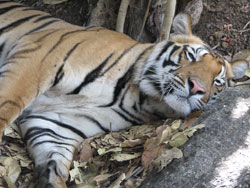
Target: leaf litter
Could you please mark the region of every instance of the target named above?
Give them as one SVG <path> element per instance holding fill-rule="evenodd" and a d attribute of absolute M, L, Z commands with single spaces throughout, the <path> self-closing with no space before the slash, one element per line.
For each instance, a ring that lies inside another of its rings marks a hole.
<path fill-rule="evenodd" d="M 180 148 L 197 130 L 205 127 L 201 125 L 193 127 L 190 126 L 182 130 L 183 120 L 173 120 L 169 119 L 164 122 L 159 122 L 154 125 L 143 125 L 130 127 L 129 129 L 118 132 L 114 132 L 104 135 L 99 134 L 84 140 L 75 155 L 69 175 L 69 179 L 67 183 L 69 188 L 88 188 L 107 187 L 118 188 L 122 187 L 131 188 L 139 186 L 148 174 L 154 169 L 160 171 L 174 159 L 182 158 L 183 154 Z M 26 150 L 25 145 L 21 139 L 16 124 L 13 124 L 6 129 L 4 136 L 4 141 L 0 146 L 0 187 L 8 187 L 13 188 L 26 187 L 30 188 L 34 187 L 34 176 L 33 178 L 34 163 L 29 157 Z"/>

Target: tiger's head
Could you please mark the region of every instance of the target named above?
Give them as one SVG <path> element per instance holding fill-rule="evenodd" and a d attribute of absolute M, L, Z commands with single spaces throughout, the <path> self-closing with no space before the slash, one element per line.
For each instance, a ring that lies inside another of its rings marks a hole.
<path fill-rule="evenodd" d="M 228 80 L 233 79 L 237 79 L 243 77 L 247 68 L 249 66 L 247 61 L 228 62 L 220 56 L 214 53 L 202 40 L 197 37 L 192 35 L 189 15 L 181 14 L 174 19 L 173 26 L 175 30 L 178 34 L 171 37 L 170 41 L 164 41 L 156 44 L 150 54 L 145 57 L 146 62 L 140 74 L 139 83 L 140 89 L 147 95 L 158 98 L 160 100 L 164 100 L 171 110 L 173 110 L 177 116 L 184 117 L 188 115 L 193 111 L 204 109 L 205 104 L 213 100 L 218 93 L 228 86 Z"/>

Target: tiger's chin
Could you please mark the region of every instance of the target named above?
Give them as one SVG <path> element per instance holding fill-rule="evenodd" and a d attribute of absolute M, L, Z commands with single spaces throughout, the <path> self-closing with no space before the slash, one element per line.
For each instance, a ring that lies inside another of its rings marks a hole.
<path fill-rule="evenodd" d="M 164 100 L 169 107 L 170 108 L 174 111 L 176 117 L 183 117 L 183 118 L 187 116 L 194 110 L 195 110 L 192 106 L 188 98 L 181 97 L 174 95 L 167 95 Z"/>

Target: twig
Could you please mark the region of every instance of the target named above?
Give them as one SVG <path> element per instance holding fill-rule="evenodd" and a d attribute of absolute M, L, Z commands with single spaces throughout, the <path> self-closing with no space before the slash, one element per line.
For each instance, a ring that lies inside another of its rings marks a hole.
<path fill-rule="evenodd" d="M 241 30 L 232 29 L 232 31 L 233 31 L 241 33 L 245 32 L 250 31 L 250 28 Z"/>
<path fill-rule="evenodd" d="M 243 30 L 247 28 L 247 27 L 250 23 L 250 20 L 243 28 Z"/>
<path fill-rule="evenodd" d="M 173 19 L 174 17 L 176 5 L 176 0 L 167 0 L 165 14 L 163 23 L 162 28 L 160 34 L 160 41 L 164 40 L 168 40 L 169 39 L 170 31 L 172 24 Z"/>
<path fill-rule="evenodd" d="M 116 25 L 116 31 L 123 33 L 124 31 L 124 25 L 127 12 L 128 7 L 130 2 L 130 0 L 122 0 L 121 3 L 118 14 Z"/>
<path fill-rule="evenodd" d="M 212 46 L 212 50 L 213 50 L 220 46 L 220 43 L 219 43 L 213 47 Z"/>
<path fill-rule="evenodd" d="M 241 84 L 237 84 L 233 87 L 243 86 L 246 85 L 250 85 L 250 83 L 239 83 Z"/>
<path fill-rule="evenodd" d="M 144 29 L 146 21 L 148 16 L 151 3 L 152 0 L 148 0 L 147 8 L 145 12 L 145 14 L 143 20 L 142 26 L 140 30 L 139 35 L 137 36 L 137 40 L 138 42 L 140 38 Z"/>

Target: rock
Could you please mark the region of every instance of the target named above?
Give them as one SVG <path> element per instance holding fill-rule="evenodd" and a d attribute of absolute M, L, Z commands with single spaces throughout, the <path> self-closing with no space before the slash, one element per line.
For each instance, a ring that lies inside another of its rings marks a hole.
<path fill-rule="evenodd" d="M 91 26 L 101 26 L 110 29 L 115 29 L 116 19 L 117 16 L 114 10 L 118 10 L 119 8 L 119 2 L 115 2 L 111 0 L 99 0 L 96 7 L 95 7 L 91 13 L 88 24 L 86 25 Z"/>
<path fill-rule="evenodd" d="M 193 0 L 189 2 L 185 8 L 184 12 L 189 14 L 191 18 L 192 22 L 192 26 L 194 26 L 199 22 L 201 14 L 203 10 L 203 4 L 202 0 Z"/>
<path fill-rule="evenodd" d="M 218 41 L 225 35 L 223 31 L 218 31 L 214 33 L 215 39 Z"/>
<path fill-rule="evenodd" d="M 228 42 L 223 41 L 221 44 L 222 47 L 224 48 L 228 48 L 229 46 Z"/>
<path fill-rule="evenodd" d="M 207 107 L 205 111 L 199 119 L 196 124 L 202 123 L 206 125 L 204 129 L 197 132 L 182 148 L 185 156 L 181 159 L 174 160 L 172 163 L 159 173 L 154 172 L 142 183 L 141 188 L 155 188 L 153 187 L 162 188 L 178 188 L 182 187 L 189 188 L 203 188 L 226 187 L 241 187 L 246 188 L 250 187 L 250 94 L 249 89 L 244 89 L 228 88 L 219 95 L 217 102 Z"/>

